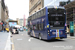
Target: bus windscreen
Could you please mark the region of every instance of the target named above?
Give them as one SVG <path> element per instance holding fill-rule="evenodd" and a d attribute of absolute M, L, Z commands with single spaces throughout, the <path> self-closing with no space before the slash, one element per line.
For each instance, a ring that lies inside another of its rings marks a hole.
<path fill-rule="evenodd" d="M 65 24 L 65 18 L 64 9 L 48 9 L 49 15 L 48 13 L 48 18 L 51 30 L 52 29 L 63 29 Z M 51 10 L 51 11 L 50 12 L 50 10 Z"/>

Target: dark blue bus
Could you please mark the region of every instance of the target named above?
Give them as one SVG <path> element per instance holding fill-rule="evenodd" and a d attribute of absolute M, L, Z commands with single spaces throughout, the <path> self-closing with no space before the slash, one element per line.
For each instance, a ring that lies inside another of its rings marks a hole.
<path fill-rule="evenodd" d="M 58 39 L 67 38 L 66 29 L 66 12 L 64 7 L 59 7 L 61 6 L 56 7 L 52 6 L 48 6 L 43 8 L 42 9 L 28 17 L 28 35 L 39 38 L 40 39 L 48 40 L 53 39 Z"/>

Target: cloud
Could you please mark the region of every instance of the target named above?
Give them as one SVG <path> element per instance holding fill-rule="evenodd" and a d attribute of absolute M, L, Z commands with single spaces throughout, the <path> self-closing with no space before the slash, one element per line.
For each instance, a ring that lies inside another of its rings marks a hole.
<path fill-rule="evenodd" d="M 29 0 L 5 0 L 5 4 L 8 6 L 9 12 L 9 18 L 14 19 L 19 18 L 23 18 L 25 14 L 26 18 L 29 16 Z"/>

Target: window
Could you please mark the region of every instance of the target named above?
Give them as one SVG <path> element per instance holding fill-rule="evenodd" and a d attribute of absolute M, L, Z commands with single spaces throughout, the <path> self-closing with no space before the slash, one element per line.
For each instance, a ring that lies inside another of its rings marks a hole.
<path fill-rule="evenodd" d="M 34 29 L 33 28 L 32 24 L 31 26 L 30 24 L 30 30 Z"/>
<path fill-rule="evenodd" d="M 37 30 L 43 30 L 44 28 L 44 24 L 42 22 L 41 24 L 37 24 L 36 27 Z"/>
<path fill-rule="evenodd" d="M 33 1 L 35 0 L 30 0 L 31 4 L 33 4 Z"/>
<path fill-rule="evenodd" d="M 39 16 L 39 12 L 37 12 L 37 19 Z"/>
<path fill-rule="evenodd" d="M 33 30 L 36 30 L 37 29 L 35 24 L 34 26 L 33 24 Z"/>
<path fill-rule="evenodd" d="M 34 14 L 33 16 L 33 21 L 34 19 Z"/>
<path fill-rule="evenodd" d="M 35 20 L 37 17 L 37 12 L 35 15 Z"/>
<path fill-rule="evenodd" d="M 37 24 L 37 30 L 39 30 L 39 24 Z"/>
<path fill-rule="evenodd" d="M 45 11 L 47 10 L 43 9 L 41 11 L 41 16 L 44 16 L 45 15 Z"/>
<path fill-rule="evenodd" d="M 44 28 L 44 24 L 42 22 L 41 27 L 42 31 Z"/>
<path fill-rule="evenodd" d="M 33 19 L 33 14 L 32 16 L 32 21 Z"/>
<path fill-rule="evenodd" d="M 43 16 L 43 10 L 41 10 L 41 16 Z"/>
<path fill-rule="evenodd" d="M 46 9 L 44 9 L 44 14 L 45 16 Z"/>
<path fill-rule="evenodd" d="M 30 17 L 31 19 L 32 21 L 32 16 Z"/>
<path fill-rule="evenodd" d="M 41 30 L 41 24 L 39 24 L 39 30 Z"/>
<path fill-rule="evenodd" d="M 41 14 L 40 10 L 38 13 L 38 17 L 42 16 L 41 15 L 40 12 Z"/>
<path fill-rule="evenodd" d="M 33 21 L 35 18 L 35 13 L 33 16 Z"/>
<path fill-rule="evenodd" d="M 28 23 L 30 21 L 30 17 L 28 17 Z"/>
<path fill-rule="evenodd" d="M 31 21 L 31 17 L 30 15 L 30 19 Z"/>
<path fill-rule="evenodd" d="M 34 20 L 35 18 L 35 13 L 34 15 Z"/>

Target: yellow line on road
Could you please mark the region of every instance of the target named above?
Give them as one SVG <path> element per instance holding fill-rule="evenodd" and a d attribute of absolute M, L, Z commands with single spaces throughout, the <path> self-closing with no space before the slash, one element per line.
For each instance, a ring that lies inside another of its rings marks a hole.
<path fill-rule="evenodd" d="M 12 50 L 15 50 L 13 40 L 13 38 L 11 38 L 12 46 Z"/>
<path fill-rule="evenodd" d="M 13 40 L 13 38 L 11 37 L 11 42 L 12 42 L 11 46 L 11 50 L 15 50 Z M 12 36 L 12 33 L 10 31 L 11 36 Z"/>

